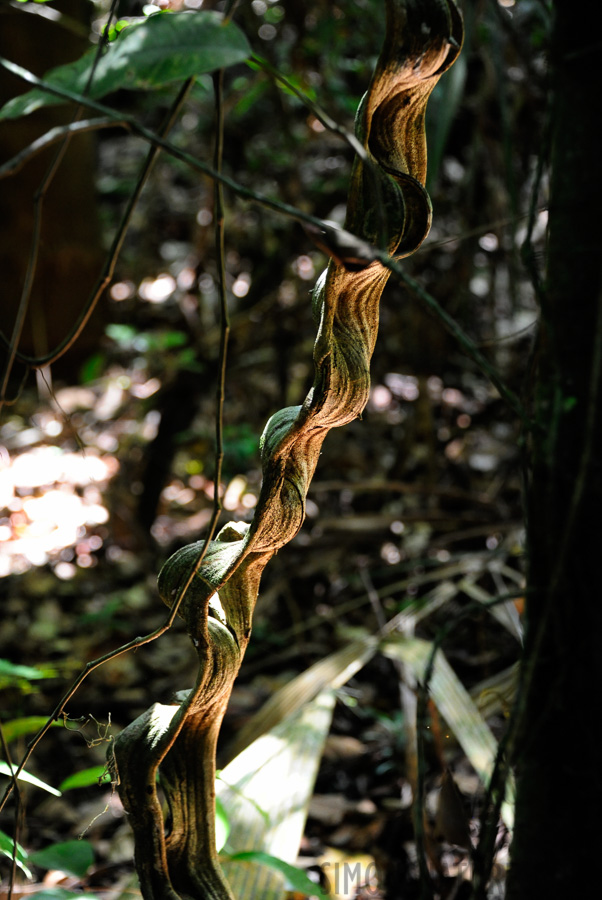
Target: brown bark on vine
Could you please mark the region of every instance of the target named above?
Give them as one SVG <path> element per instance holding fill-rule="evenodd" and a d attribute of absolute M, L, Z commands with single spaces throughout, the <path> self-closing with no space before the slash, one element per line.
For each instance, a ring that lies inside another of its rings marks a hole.
<path fill-rule="evenodd" d="M 121 733 L 115 742 L 113 764 L 120 780 L 119 791 L 134 831 L 136 864 L 145 900 L 186 897 L 226 900 L 232 896 L 217 862 L 214 831 L 215 742 L 230 693 L 250 637 L 252 615 L 262 571 L 272 555 L 298 532 L 305 516 L 305 498 L 327 432 L 358 417 L 367 403 L 370 385 L 369 366 L 377 335 L 379 298 L 390 273 L 366 248 L 372 245 L 399 258 L 413 252 L 429 233 L 431 210 L 425 187 L 426 163 L 424 116 L 427 100 L 440 75 L 455 61 L 462 41 L 462 22 L 452 0 L 388 0 L 386 38 L 371 84 L 357 114 L 357 134 L 365 151 L 353 169 L 345 229 L 361 239 L 352 247 L 353 259 L 337 243 L 336 231 L 323 234 L 323 244 L 333 247 L 333 258 L 314 290 L 313 303 L 318 332 L 314 350 L 315 377 L 313 386 L 302 405 L 281 410 L 268 421 L 261 443 L 263 484 L 252 524 L 228 523 L 206 549 L 202 541 L 184 548 L 167 561 L 159 576 L 159 592 L 169 607 L 177 604 L 199 659 L 197 685 L 174 705 L 156 704 Z M 158 768 L 170 813 L 167 828 L 157 793 L 156 776 Z"/>

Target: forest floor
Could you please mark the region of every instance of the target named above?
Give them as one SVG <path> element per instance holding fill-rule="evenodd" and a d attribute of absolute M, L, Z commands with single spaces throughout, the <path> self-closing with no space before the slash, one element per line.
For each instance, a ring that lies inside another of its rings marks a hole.
<path fill-rule="evenodd" d="M 311 665 L 361 635 L 377 634 L 387 621 L 430 642 L 457 616 L 458 623 L 442 646 L 447 661 L 484 710 L 494 734 L 500 736 L 513 692 L 507 674 L 519 655 L 523 553 L 517 437 L 511 425 L 498 420 L 500 401 L 479 377 L 464 375 L 448 382 L 386 372 L 375 382 L 364 419 L 329 437 L 308 499 L 306 523 L 297 537 L 272 562 L 264 575 L 251 641 L 223 726 L 222 754 L 240 729 L 272 694 Z M 162 624 L 165 616 L 155 585 L 160 564 L 172 550 L 201 536 L 211 514 L 214 488 L 206 458 L 211 422 L 200 411 L 172 449 L 173 467 L 160 492 L 150 534 L 141 519 L 148 468 L 159 434 L 160 383 L 146 353 L 125 361 L 122 344 L 117 343 L 108 373 L 79 387 L 57 386 L 45 400 L 30 392 L 1 428 L 2 468 L 0 472 L 3 616 L 0 656 L 12 664 L 2 674 L 2 717 L 12 759 L 19 761 L 40 718 L 26 726 L 23 720 L 47 716 L 83 665 Z M 335 885 L 337 897 L 361 896 L 359 873 L 378 879 L 388 898 L 411 897 L 417 889 L 411 806 L 412 727 L 404 715 L 399 665 L 377 654 L 339 690 L 302 840 L 300 864 L 315 874 L 348 864 L 356 882 Z M 195 659 L 182 628 L 177 625 L 154 644 L 116 658 L 94 672 L 68 704 L 63 727 L 53 727 L 36 750 L 26 769 L 55 788 L 76 772 L 104 765 L 108 741 L 154 701 L 170 702 L 173 693 L 194 683 Z M 64 789 L 60 797 L 23 783 L 19 843 L 30 852 L 83 835 L 93 845 L 94 863 L 81 875 L 34 867 L 43 886 L 116 898 L 131 890 L 133 848 L 130 830 L 117 794 L 107 784 Z M 442 896 L 450 896 L 471 871 L 465 833 L 477 837 L 483 786 L 454 735 L 431 704 L 426 799 L 429 861 Z M 228 478 L 223 483 L 224 520 L 251 518 L 259 487 L 256 438 L 262 426 L 245 409 L 246 427 L 230 430 L 226 445 Z M 506 594 L 517 597 L 504 605 L 507 621 L 485 609 L 461 616 L 467 605 Z M 446 812 L 446 771 L 453 772 L 452 825 L 442 826 Z M 495 878 L 502 881 L 507 844 L 502 830 Z M 4 831 L 12 833 L 10 806 L 2 818 Z M 31 893 L 35 885 L 25 883 L 13 896 Z M 414 616 L 423 600 L 427 614 Z"/>

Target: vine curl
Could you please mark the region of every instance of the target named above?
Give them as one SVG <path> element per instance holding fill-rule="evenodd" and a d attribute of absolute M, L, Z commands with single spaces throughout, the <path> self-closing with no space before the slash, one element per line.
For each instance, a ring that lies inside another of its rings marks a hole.
<path fill-rule="evenodd" d="M 355 132 L 365 151 L 364 158 L 355 157 L 344 229 L 357 237 L 359 251 L 351 261 L 340 253 L 335 229 L 324 233 L 322 243 L 333 256 L 313 291 L 313 307 L 318 329 L 314 350 L 315 378 L 303 404 L 282 409 L 269 419 L 261 439 L 263 482 L 252 524 L 228 523 L 206 549 L 203 541 L 183 547 L 166 562 L 159 575 L 159 594 L 170 608 L 176 604 L 198 655 L 199 668 L 196 686 L 172 705 L 155 704 L 120 734 L 111 748 L 120 779 L 119 791 L 134 831 L 137 867 L 145 900 L 197 897 L 226 900 L 233 898 L 217 862 L 214 831 L 215 747 L 221 721 L 250 636 L 253 611 L 263 569 L 273 554 L 296 535 L 304 521 L 306 496 L 327 432 L 358 417 L 368 401 L 370 386 L 369 366 L 377 335 L 380 297 L 391 272 L 371 254 L 361 254 L 362 245 L 375 245 L 399 259 L 415 251 L 429 233 L 432 208 L 424 185 L 426 176 L 425 109 L 430 94 L 442 73 L 456 60 L 462 41 L 462 21 L 453 0 L 387 0 L 386 38 L 369 89 L 359 105 Z M 161 782 L 170 810 L 167 830 L 157 793 L 156 775 L 160 765 Z"/>

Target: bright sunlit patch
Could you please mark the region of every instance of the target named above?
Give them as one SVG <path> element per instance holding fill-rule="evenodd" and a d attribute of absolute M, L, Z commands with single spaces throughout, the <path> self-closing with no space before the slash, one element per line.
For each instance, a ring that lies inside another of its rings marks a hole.
<path fill-rule="evenodd" d="M 486 297 L 490 292 L 490 286 L 489 279 L 483 275 L 476 275 L 470 280 L 469 285 L 470 291 L 478 297 Z"/>
<path fill-rule="evenodd" d="M 479 246 L 483 249 L 488 252 L 492 252 L 498 249 L 499 243 L 498 239 L 496 235 L 492 233 L 486 233 L 479 238 Z"/>
<path fill-rule="evenodd" d="M 386 410 L 390 405 L 392 401 L 392 395 L 389 389 L 383 385 L 375 385 L 371 391 L 369 404 L 372 408 L 378 411 Z"/>
<path fill-rule="evenodd" d="M 391 565 L 398 563 L 401 559 L 401 554 L 399 549 L 394 544 L 387 542 L 381 547 L 380 554 L 381 558 L 386 562 Z"/>
<path fill-rule="evenodd" d="M 226 510 L 232 511 L 237 509 L 241 500 L 241 497 L 247 486 L 247 481 L 243 476 L 237 475 L 229 484 L 223 499 L 223 505 Z"/>
<path fill-rule="evenodd" d="M 247 295 L 250 287 L 251 279 L 249 273 L 241 273 L 232 286 L 232 292 L 236 297 L 241 298 Z"/>
<path fill-rule="evenodd" d="M 179 273 L 177 277 L 177 286 L 182 290 L 190 290 L 194 285 L 196 278 L 196 273 L 193 267 L 184 267 Z"/>
<path fill-rule="evenodd" d="M 218 593 L 214 593 L 209 599 L 208 604 L 209 608 L 213 611 L 214 614 L 221 622 L 226 623 L 227 621 L 226 615 L 220 600 Z"/>
<path fill-rule="evenodd" d="M 158 378 L 152 378 L 145 382 L 132 385 L 131 390 L 132 395 L 139 399 L 146 399 L 158 391 L 161 386 L 161 383 Z"/>
<path fill-rule="evenodd" d="M 258 36 L 263 40 L 269 41 L 274 39 L 277 35 L 277 30 L 274 25 L 266 23 L 261 25 L 258 31 Z"/>
<path fill-rule="evenodd" d="M 384 378 L 385 383 L 392 393 L 397 396 L 406 401 L 413 402 L 419 397 L 419 387 L 418 380 L 415 376 L 405 375 L 398 373 L 387 373 Z"/>
<path fill-rule="evenodd" d="M 304 280 L 312 280 L 315 276 L 315 269 L 313 261 L 308 255 L 302 255 L 297 258 L 293 264 L 293 269 L 300 278 Z"/>
<path fill-rule="evenodd" d="M 6 461 L 0 473 L 0 505 L 11 514 L 1 520 L 2 563 L 0 570 L 1 575 L 25 571 L 32 566 L 44 565 L 81 540 L 88 528 L 107 522 L 109 514 L 102 502 L 98 485 L 105 483 L 115 474 L 119 464 L 115 458 L 65 452 L 57 447 L 37 447 L 21 454 L 11 461 Z M 91 537 L 86 551 L 99 549 L 103 541 L 97 536 Z M 61 578 L 72 578 L 71 569 L 63 566 Z"/>
<path fill-rule="evenodd" d="M 463 395 L 459 390 L 452 388 L 447 388 L 443 390 L 442 397 L 443 402 L 448 405 L 457 407 L 462 405 L 464 399 Z"/>
<path fill-rule="evenodd" d="M 309 498 L 306 498 L 305 505 L 305 511 L 308 518 L 318 518 L 320 511 L 318 505 L 314 501 Z"/>
<path fill-rule="evenodd" d="M 53 418 L 46 422 L 43 428 L 44 431 L 48 436 L 53 437 L 57 436 L 63 431 L 63 426 L 61 422 Z"/>
<path fill-rule="evenodd" d="M 241 502 L 242 506 L 246 509 L 251 509 L 255 507 L 257 503 L 257 496 L 253 493 L 249 492 L 242 495 Z"/>
<path fill-rule="evenodd" d="M 206 208 L 201 208 L 198 213 L 196 217 L 197 223 L 203 227 L 210 225 L 213 220 L 213 216 L 212 211 Z"/>
<path fill-rule="evenodd" d="M 152 303 L 163 303 L 172 295 L 176 288 L 176 283 L 174 278 L 168 273 L 162 273 L 156 279 L 147 278 L 143 280 L 139 286 L 138 291 L 140 297 L 145 300 Z"/>
<path fill-rule="evenodd" d="M 69 562 L 60 561 L 54 568 L 54 572 L 57 577 L 62 580 L 70 580 L 77 574 L 77 570 L 76 566 Z"/>
<path fill-rule="evenodd" d="M 135 294 L 135 285 L 130 281 L 123 281 L 121 282 L 117 282 L 112 285 L 110 289 L 110 295 L 113 300 L 119 302 L 129 299 Z"/>

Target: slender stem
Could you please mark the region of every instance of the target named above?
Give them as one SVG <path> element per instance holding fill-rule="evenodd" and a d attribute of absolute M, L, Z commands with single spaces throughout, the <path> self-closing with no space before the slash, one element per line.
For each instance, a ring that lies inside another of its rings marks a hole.
<path fill-rule="evenodd" d="M 488 785 L 483 819 L 484 823 L 483 840 L 475 852 L 475 890 L 488 882 L 493 860 L 493 853 L 495 841 L 495 832 L 505 794 L 505 785 L 509 770 L 509 756 L 507 749 L 513 738 L 515 711 L 506 732 L 499 744 Z M 468 617 L 519 596 L 524 596 L 524 591 L 504 593 L 486 602 L 474 601 L 469 603 L 448 623 L 439 629 L 433 641 L 422 682 L 418 686 L 417 732 L 418 736 L 418 785 L 423 791 L 423 781 L 420 776 L 426 766 L 424 741 L 425 737 L 426 715 L 429 696 L 429 685 L 433 676 L 436 657 L 443 643 L 457 626 Z M 415 827 L 423 828 L 415 813 Z M 477 893 L 475 897 L 482 896 Z"/>
<path fill-rule="evenodd" d="M 20 788 L 18 784 L 17 775 L 14 771 L 11 756 L 2 725 L 0 721 L 0 742 L 4 756 L 11 772 L 11 784 L 15 792 L 16 796 L 13 837 L 13 843 L 11 861 L 11 870 L 8 891 L 8 900 L 12 900 L 13 893 L 16 880 L 17 860 L 17 846 L 19 834 L 20 817 L 20 813 L 22 805 L 22 798 Z"/>
<path fill-rule="evenodd" d="M 220 340 L 216 397 L 215 438 L 216 442 L 215 455 L 214 498 L 213 510 L 204 546 L 189 574 L 184 586 L 172 608 L 170 620 L 171 625 L 190 585 L 200 570 L 210 543 L 213 538 L 222 507 L 220 491 L 224 453 L 223 446 L 223 418 L 225 398 L 225 384 L 227 351 L 230 328 L 226 289 L 223 186 L 220 180 L 216 178 L 214 184 L 215 244 L 218 276 L 218 291 L 220 302 Z M 213 77 L 215 97 L 216 121 L 216 133 L 214 153 L 214 166 L 217 173 L 221 172 L 223 149 L 223 70 L 219 70 Z"/>
<path fill-rule="evenodd" d="M 225 375 L 229 322 L 225 286 L 223 203 L 221 184 L 216 180 L 216 246 L 220 276 L 220 291 L 222 320 L 217 397 L 216 430 L 216 464 L 214 508 L 203 549 L 170 611 L 170 615 L 162 626 L 149 634 L 136 638 L 124 645 L 88 663 L 76 678 L 47 721 L 31 741 L 15 775 L 15 779 L 25 766 L 36 747 L 56 720 L 60 717 L 66 705 L 90 673 L 105 663 L 133 649 L 154 641 L 171 628 L 184 598 L 200 568 L 214 534 L 221 509 L 219 490 L 223 457 L 223 412 L 225 392 Z M 221 81 L 221 76 L 216 85 L 217 136 L 215 153 L 216 167 L 220 168 L 223 149 L 223 111 Z M 160 148 L 154 146 L 149 153 L 143 172 L 128 205 L 129 218 Z M 192 79 L 189 79 L 179 93 L 163 130 L 168 133 L 192 85 Z M 14 780 L 9 785 L 0 804 L 0 811 L 12 791 Z M 114 242 L 113 251 L 120 235 L 119 248 L 123 239 L 125 229 L 123 221 L 119 233 Z M 113 264 L 119 249 L 111 254 Z"/>
<path fill-rule="evenodd" d="M 381 263 L 393 273 L 397 279 L 403 283 L 434 312 L 449 333 L 454 337 L 461 347 L 491 381 L 502 397 L 519 417 L 525 426 L 531 430 L 533 423 L 517 395 L 506 385 L 497 369 L 481 354 L 476 345 L 461 327 L 441 306 L 436 299 L 415 280 L 404 271 L 397 261 L 385 254 L 379 253 L 378 257 Z"/>
<path fill-rule="evenodd" d="M 127 127 L 127 123 L 111 117 L 98 117 L 100 118 L 75 121 L 63 126 L 56 126 L 34 141 L 0 167 L 0 179 L 16 174 L 33 156 L 67 136 L 71 137 L 76 135 L 106 128 Z"/>
<path fill-rule="evenodd" d="M 313 114 L 318 121 L 328 130 L 339 135 L 357 154 L 364 163 L 371 163 L 369 155 L 364 147 L 354 134 L 340 125 L 318 104 L 298 88 L 267 61 L 254 53 L 251 58 L 254 64 L 258 66 L 277 82 L 281 84 L 301 101 Z"/>
<path fill-rule="evenodd" d="M 223 20 L 224 24 L 230 21 L 232 18 L 237 6 L 238 6 L 239 0 L 227 0 Z"/>
<path fill-rule="evenodd" d="M 426 773 L 427 766 L 426 762 L 425 739 L 426 725 L 428 706 L 428 682 L 432 674 L 432 665 L 429 659 L 430 671 L 427 667 L 423 689 L 419 688 L 416 715 L 417 751 L 416 795 L 413 799 L 413 823 L 420 878 L 420 900 L 433 900 L 432 884 L 428 868 L 425 849 L 424 808 Z"/>
<path fill-rule="evenodd" d="M 254 201 L 294 219 L 323 229 L 326 225 L 322 220 L 290 205 L 270 198 L 240 184 L 225 174 L 216 172 L 213 167 L 193 156 L 144 126 L 133 117 L 119 113 L 107 106 L 76 93 L 43 81 L 24 68 L 0 56 L 0 65 L 26 82 L 51 94 L 89 108 L 105 116 L 112 117 L 120 127 L 127 127 L 133 132 L 150 143 L 165 150 L 178 159 L 195 169 L 219 181 L 244 199 Z"/>
<path fill-rule="evenodd" d="M 252 54 L 252 61 L 278 83 L 282 85 L 305 105 L 325 128 L 341 137 L 351 148 L 364 165 L 364 170 L 370 179 L 374 195 L 374 203 L 378 217 L 378 242 L 380 247 L 386 247 L 387 218 L 385 205 L 382 196 L 382 175 L 377 163 L 354 133 L 349 131 L 335 121 L 325 110 L 298 88 L 267 61 L 256 54 Z"/>
<path fill-rule="evenodd" d="M 545 290 L 535 256 L 532 239 L 538 211 L 537 202 L 545 167 L 549 156 L 551 133 L 551 122 L 552 114 L 549 102 L 548 104 L 544 125 L 542 141 L 542 149 L 538 156 L 534 182 L 531 193 L 528 215 L 527 232 L 521 247 L 521 258 L 530 276 L 535 293 L 541 307 L 545 302 Z"/>
<path fill-rule="evenodd" d="M 4 371 L 0 388 L 0 413 L 4 405 L 11 372 L 17 353 L 17 347 L 19 343 L 28 307 L 29 299 L 35 275 L 40 238 L 41 214 L 41 204 L 37 203 L 34 209 L 34 216 L 32 240 L 28 259 L 27 268 L 15 321 L 9 343 L 9 348 Z"/>
<path fill-rule="evenodd" d="M 521 221 L 529 218 L 530 212 L 531 211 L 515 216 L 509 216 L 482 224 L 471 229 L 464 230 L 458 234 L 445 237 L 435 240 L 427 238 L 419 248 L 415 252 L 414 256 L 448 244 L 462 241 L 472 237 L 479 236 L 498 229 L 516 225 Z M 535 208 L 535 213 L 547 212 L 548 208 L 546 204 Z"/>
<path fill-rule="evenodd" d="M 37 368 L 52 364 L 70 348 L 82 332 L 103 292 L 111 281 L 127 230 L 143 189 L 147 182 L 161 149 L 158 144 L 154 144 L 150 149 L 133 192 L 129 200 L 108 253 L 101 273 L 85 305 L 71 330 L 55 349 L 43 357 L 31 357 L 16 352 L 17 359 Z M 191 89 L 194 79 L 190 78 L 182 86 L 159 132 L 161 136 L 167 135 L 171 130 Z M 125 120 L 112 119 L 109 117 L 96 122 L 112 121 L 113 125 L 130 128 L 129 123 Z M 12 165 L 12 160 L 6 165 Z M 96 127 L 105 127 L 103 124 Z"/>
<path fill-rule="evenodd" d="M 220 321 L 221 329 L 219 355 L 219 369 L 216 393 L 216 447 L 214 499 L 221 509 L 220 490 L 222 466 L 224 454 L 223 447 L 223 417 L 225 397 L 225 384 L 227 353 L 230 325 L 226 289 L 224 212 L 223 185 L 215 179 L 214 184 L 215 244 L 218 274 L 218 289 L 220 304 Z M 213 79 L 215 98 L 216 122 L 216 132 L 214 158 L 214 166 L 217 172 L 221 172 L 223 152 L 224 119 L 223 114 L 223 69 L 214 74 Z"/>

